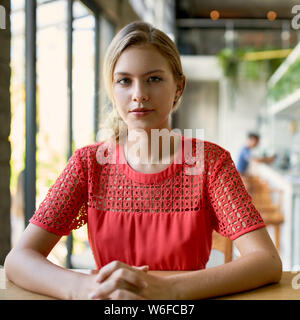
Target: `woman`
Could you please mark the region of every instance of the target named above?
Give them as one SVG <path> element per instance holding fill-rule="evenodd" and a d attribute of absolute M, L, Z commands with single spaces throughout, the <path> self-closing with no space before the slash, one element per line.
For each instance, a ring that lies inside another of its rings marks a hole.
<path fill-rule="evenodd" d="M 65 168 L 32 218 L 19 243 L 9 254 L 5 262 L 6 273 L 9 279 L 19 285 L 30 290 L 64 299 L 198 299 L 222 295 L 255 288 L 265 284 L 279 281 L 281 277 L 281 261 L 260 217 L 242 183 L 228 152 L 215 144 L 175 134 L 167 151 L 160 138 L 155 152 L 150 146 L 154 146 L 153 132 L 158 129 L 171 134 L 169 116 L 177 107 L 185 85 L 179 54 L 173 42 L 162 32 L 143 22 L 134 22 L 124 27 L 115 37 L 108 49 L 104 63 L 105 85 L 112 102 L 113 112 L 106 125 L 111 129 L 111 137 L 102 142 L 76 150 Z M 46 258 L 59 239 L 84 223 L 88 223 L 89 239 L 98 269 L 90 275 L 78 273 L 53 265 Z M 215 268 L 204 269 L 210 253 L 213 229 L 233 240 L 241 255 L 239 259 Z M 148 270 L 192 270 L 187 273 L 166 277 L 153 276 L 148 273 Z M 132 131 L 139 136 L 140 153 L 128 152 L 137 146 L 129 136 Z"/>

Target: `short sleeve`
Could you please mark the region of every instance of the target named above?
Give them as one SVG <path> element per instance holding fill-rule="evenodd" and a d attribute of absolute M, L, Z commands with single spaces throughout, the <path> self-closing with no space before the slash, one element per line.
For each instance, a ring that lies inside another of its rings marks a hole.
<path fill-rule="evenodd" d="M 212 169 L 208 178 L 208 198 L 210 211 L 212 219 L 212 227 L 223 236 L 229 237 L 232 240 L 248 232 L 265 226 L 263 219 L 253 204 L 251 197 L 247 191 L 228 151 L 221 149 L 223 150 Z"/>
<path fill-rule="evenodd" d="M 39 226 L 48 231 L 62 236 L 67 235 L 74 229 L 79 228 L 87 222 L 87 179 L 85 175 L 86 168 L 82 164 L 84 157 L 81 156 L 80 149 L 77 149 L 68 161 L 66 166 L 55 182 L 48 191 L 46 196 L 32 217 L 29 222 Z"/>

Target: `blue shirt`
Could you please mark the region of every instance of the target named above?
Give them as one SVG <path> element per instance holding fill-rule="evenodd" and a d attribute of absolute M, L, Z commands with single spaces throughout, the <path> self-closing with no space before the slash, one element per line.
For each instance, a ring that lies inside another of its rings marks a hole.
<path fill-rule="evenodd" d="M 250 149 L 246 146 L 242 148 L 239 155 L 236 167 L 239 173 L 245 173 L 249 165 L 250 159 Z"/>

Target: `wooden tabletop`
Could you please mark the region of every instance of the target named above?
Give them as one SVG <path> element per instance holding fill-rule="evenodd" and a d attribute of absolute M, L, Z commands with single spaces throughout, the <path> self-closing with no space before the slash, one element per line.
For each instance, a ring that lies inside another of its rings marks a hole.
<path fill-rule="evenodd" d="M 281 281 L 279 283 L 265 286 L 257 289 L 241 293 L 226 296 L 218 298 L 224 300 L 224 299 L 229 300 L 300 300 L 300 279 L 297 284 L 298 289 L 293 289 L 292 283 L 293 277 L 295 283 L 296 275 L 299 280 L 300 276 L 296 273 L 288 272 L 283 272 Z M 53 300 L 54 298 L 49 297 L 30 292 L 19 287 L 13 284 L 13 283 L 6 279 L 4 269 L 0 269 L 0 300 Z M 149 271 L 150 274 L 160 275 L 163 276 L 167 276 L 184 272 L 172 271 Z M 77 269 L 76 271 L 82 272 L 89 273 L 89 270 L 81 270 Z"/>

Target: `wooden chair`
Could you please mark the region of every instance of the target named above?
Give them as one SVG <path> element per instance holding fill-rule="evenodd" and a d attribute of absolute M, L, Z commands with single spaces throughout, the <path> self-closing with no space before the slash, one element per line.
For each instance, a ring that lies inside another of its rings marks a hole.
<path fill-rule="evenodd" d="M 251 186 L 251 192 L 249 192 L 252 198 L 253 203 L 257 209 L 260 213 L 266 225 L 272 226 L 274 230 L 274 235 L 275 245 L 279 253 L 280 251 L 280 226 L 284 221 L 284 217 L 282 213 L 282 191 L 274 188 L 270 188 L 266 182 L 261 179 L 253 176 L 250 180 Z M 277 200 L 275 204 L 274 200 L 274 196 L 277 195 Z"/>
<path fill-rule="evenodd" d="M 214 230 L 212 234 L 212 249 L 218 250 L 224 254 L 224 263 L 226 263 L 232 261 L 232 241 L 226 237 L 221 236 L 221 235 Z"/>

